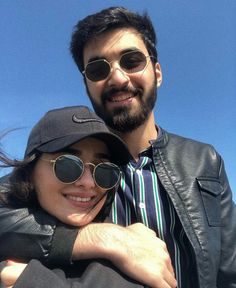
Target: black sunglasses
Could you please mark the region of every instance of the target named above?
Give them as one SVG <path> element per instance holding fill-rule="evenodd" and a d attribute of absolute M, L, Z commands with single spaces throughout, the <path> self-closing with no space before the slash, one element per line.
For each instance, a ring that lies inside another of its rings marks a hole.
<path fill-rule="evenodd" d="M 120 176 L 121 172 L 118 166 L 112 163 L 108 162 L 102 162 L 96 165 L 92 163 L 85 163 L 78 157 L 74 155 L 61 155 L 54 160 L 50 160 L 42 158 L 40 159 L 53 163 L 53 170 L 54 174 L 58 180 L 65 184 L 71 184 L 75 182 L 81 178 L 83 174 L 85 169 L 85 165 L 93 166 L 93 178 L 97 186 L 103 189 L 110 189 L 116 186 L 120 180 Z"/>
<path fill-rule="evenodd" d="M 141 51 L 137 50 L 128 52 L 122 54 L 119 60 L 118 60 L 120 67 L 124 72 L 129 73 L 134 73 L 139 72 L 145 69 L 147 65 L 147 58 L 154 57 L 152 56 L 148 56 L 144 55 Z M 85 70 L 81 72 L 91 81 L 95 82 L 106 79 L 110 74 L 112 69 L 111 64 L 111 63 L 115 61 L 108 62 L 106 59 L 99 59 L 90 62 L 86 65 Z"/>

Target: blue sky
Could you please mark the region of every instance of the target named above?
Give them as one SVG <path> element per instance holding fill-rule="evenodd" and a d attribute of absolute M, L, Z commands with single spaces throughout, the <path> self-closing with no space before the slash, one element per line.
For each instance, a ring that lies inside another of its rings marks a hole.
<path fill-rule="evenodd" d="M 105 7 L 114 6 L 124 6 L 138 12 L 147 11 L 152 19 L 157 32 L 158 40 L 159 61 L 162 67 L 163 77 L 163 84 L 159 91 L 155 112 L 156 122 L 168 131 L 212 144 L 224 158 L 227 173 L 236 199 L 236 70 L 236 0 L 200 0 L 196 1 L 182 0 L 169 1 L 165 0 L 127 0 L 123 1 L 73 0 L 0 0 L 0 103 L 0 131 L 16 128 L 22 128 L 5 137 L 2 141 L 2 147 L 11 157 L 22 158 L 30 129 L 47 110 L 63 106 L 82 104 L 91 106 L 86 94 L 81 76 L 71 58 L 68 47 L 73 27 L 78 20 Z M 0 176 L 7 172 L 1 170 Z"/>

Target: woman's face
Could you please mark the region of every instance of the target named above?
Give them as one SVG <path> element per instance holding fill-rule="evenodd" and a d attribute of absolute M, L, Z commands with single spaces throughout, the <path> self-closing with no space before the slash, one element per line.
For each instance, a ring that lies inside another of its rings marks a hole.
<path fill-rule="evenodd" d="M 87 138 L 57 153 L 50 154 L 45 152 L 38 161 L 33 172 L 32 178 L 36 193 L 41 207 L 64 223 L 75 226 L 82 226 L 91 222 L 96 216 L 101 209 L 107 197 L 106 190 L 101 188 L 96 185 L 92 176 L 92 170 L 90 165 L 85 165 L 85 169 L 83 174 L 78 180 L 71 184 L 64 184 L 57 179 L 53 172 L 53 164 L 46 160 L 54 160 L 59 156 L 65 154 L 75 155 L 82 159 L 84 163 L 92 163 L 96 165 L 102 162 L 108 162 L 110 157 L 107 146 L 103 141 L 93 138 Z"/>

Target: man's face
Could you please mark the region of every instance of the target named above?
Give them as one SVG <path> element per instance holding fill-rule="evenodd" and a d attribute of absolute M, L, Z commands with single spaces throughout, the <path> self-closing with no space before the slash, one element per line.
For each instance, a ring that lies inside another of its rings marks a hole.
<path fill-rule="evenodd" d="M 107 78 L 94 82 L 86 78 L 87 90 L 89 96 L 95 111 L 111 128 L 122 133 L 130 132 L 137 128 L 144 123 L 155 105 L 156 97 L 156 88 L 160 86 L 162 80 L 162 76 L 159 63 L 152 64 L 150 57 L 146 57 L 147 63 L 143 70 L 133 73 L 129 73 L 123 70 L 119 62 L 122 55 L 126 52 L 136 50 L 140 51 L 146 56 L 150 56 L 139 34 L 134 29 L 123 28 L 104 33 L 88 42 L 84 49 L 84 61 L 85 67 L 91 61 L 99 59 L 104 59 L 110 63 L 111 67 L 111 71 Z"/>

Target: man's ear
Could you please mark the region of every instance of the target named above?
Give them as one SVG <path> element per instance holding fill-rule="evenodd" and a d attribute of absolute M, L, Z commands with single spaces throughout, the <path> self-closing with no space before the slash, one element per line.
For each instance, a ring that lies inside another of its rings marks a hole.
<path fill-rule="evenodd" d="M 157 83 L 157 87 L 158 89 L 161 85 L 162 81 L 162 76 L 161 65 L 157 62 L 155 65 L 154 70 L 155 68 L 155 72 Z"/>

